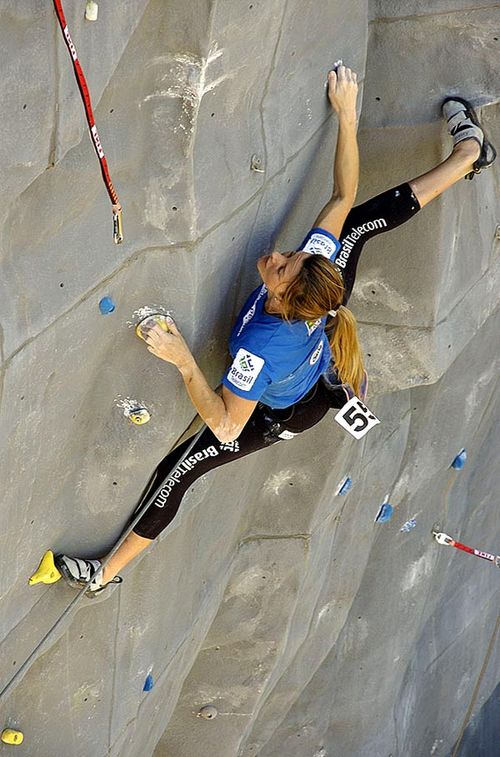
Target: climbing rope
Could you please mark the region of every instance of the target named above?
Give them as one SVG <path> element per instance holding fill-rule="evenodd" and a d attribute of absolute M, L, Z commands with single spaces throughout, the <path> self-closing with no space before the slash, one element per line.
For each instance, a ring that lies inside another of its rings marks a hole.
<path fill-rule="evenodd" d="M 93 573 L 86 583 L 76 595 L 43 637 L 6 685 L 0 692 L 0 702 L 7 696 L 15 685 L 17 681 L 31 665 L 40 650 L 43 646 L 48 641 L 64 620 L 81 601 L 94 577 Z M 105 567 L 132 531 L 135 526 L 150 506 L 163 487 L 165 480 L 168 480 L 179 465 L 183 462 L 206 429 L 205 423 L 196 435 L 195 435 L 183 454 L 173 467 L 169 473 L 160 483 L 142 506 L 105 559 L 101 564 L 101 568 Z"/>
<path fill-rule="evenodd" d="M 495 643 L 496 638 L 500 625 L 500 615 L 498 614 L 496 622 L 485 656 L 472 696 L 470 703 L 463 721 L 460 733 L 452 754 L 452 757 L 458 757 L 459 750 L 466 729 L 472 714 L 479 692 L 482 681 L 488 667 L 489 662 Z"/>
<path fill-rule="evenodd" d="M 69 52 L 71 57 L 76 78 L 80 92 L 91 136 L 100 164 L 103 179 L 112 204 L 113 214 L 113 236 L 115 244 L 120 244 L 123 240 L 122 217 L 121 205 L 111 180 L 106 159 L 95 123 L 90 96 L 86 80 L 73 42 L 69 31 L 62 6 L 61 0 L 53 0 L 55 11 Z"/>

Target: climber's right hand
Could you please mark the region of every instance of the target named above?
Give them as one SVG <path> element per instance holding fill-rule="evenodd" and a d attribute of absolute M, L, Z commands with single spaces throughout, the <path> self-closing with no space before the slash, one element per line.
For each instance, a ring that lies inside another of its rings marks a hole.
<path fill-rule="evenodd" d="M 357 74 L 348 67 L 340 64 L 335 70 L 331 70 L 328 75 L 328 97 L 332 107 L 340 117 L 345 116 L 351 117 L 356 115 L 356 104 L 358 91 Z"/>

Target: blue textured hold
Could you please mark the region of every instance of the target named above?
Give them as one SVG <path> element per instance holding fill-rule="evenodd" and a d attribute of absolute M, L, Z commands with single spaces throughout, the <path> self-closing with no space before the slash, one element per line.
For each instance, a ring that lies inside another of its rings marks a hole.
<path fill-rule="evenodd" d="M 338 492 L 338 496 L 343 496 L 347 494 L 352 487 L 353 483 L 352 479 L 348 476 L 340 488 Z"/>
<path fill-rule="evenodd" d="M 108 314 L 112 313 L 115 309 L 115 305 L 111 297 L 105 297 L 100 300 L 99 304 L 99 308 L 102 314 Z"/>
<path fill-rule="evenodd" d="M 380 523 L 385 523 L 391 519 L 394 511 L 392 506 L 388 503 L 383 503 L 375 519 L 375 522 Z"/>
<path fill-rule="evenodd" d="M 148 692 L 152 690 L 154 686 L 154 681 L 153 677 L 151 673 L 149 673 L 146 678 L 143 688 L 143 692 Z"/>
<path fill-rule="evenodd" d="M 455 469 L 462 469 L 466 463 L 467 457 L 467 453 L 465 449 L 462 449 L 456 456 L 450 466 Z"/>

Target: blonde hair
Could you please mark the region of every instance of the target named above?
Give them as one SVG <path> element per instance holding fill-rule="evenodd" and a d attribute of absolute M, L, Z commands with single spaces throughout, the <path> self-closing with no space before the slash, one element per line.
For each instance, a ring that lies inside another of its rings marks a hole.
<path fill-rule="evenodd" d="M 356 319 L 350 310 L 342 304 L 345 290 L 342 276 L 338 268 L 324 256 L 314 255 L 306 258 L 297 276 L 291 281 L 286 290 L 281 296 L 281 309 L 285 320 L 316 320 L 326 315 L 330 310 L 336 310 L 336 314 L 326 328 L 336 372 L 341 382 L 350 385 L 359 397 L 361 390 L 361 386 L 364 376 L 364 368 L 362 352 L 357 329 Z"/>

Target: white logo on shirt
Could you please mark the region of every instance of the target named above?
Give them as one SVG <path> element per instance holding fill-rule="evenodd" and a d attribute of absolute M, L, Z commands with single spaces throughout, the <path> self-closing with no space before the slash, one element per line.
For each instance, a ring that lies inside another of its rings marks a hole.
<path fill-rule="evenodd" d="M 260 290 L 255 300 L 252 305 L 243 318 L 241 326 L 236 336 L 239 337 L 243 329 L 254 316 L 256 311 L 257 304 L 262 297 L 267 293 L 267 289 L 265 285 L 263 285 Z"/>
<path fill-rule="evenodd" d="M 305 325 L 309 336 L 321 325 L 321 319 L 319 319 L 315 321 L 305 321 Z"/>
<path fill-rule="evenodd" d="M 320 233 L 313 233 L 303 249 L 303 251 L 321 255 L 329 259 L 335 259 L 335 255 L 338 250 L 338 244 L 327 236 Z"/>
<path fill-rule="evenodd" d="M 322 352 L 323 348 L 323 341 L 320 341 L 319 345 L 317 347 L 313 353 L 309 361 L 309 363 L 311 366 L 315 364 L 319 358 Z"/>
<path fill-rule="evenodd" d="M 254 384 L 265 363 L 264 359 L 240 348 L 237 353 L 228 372 L 227 379 L 234 385 L 244 391 L 249 391 Z"/>

